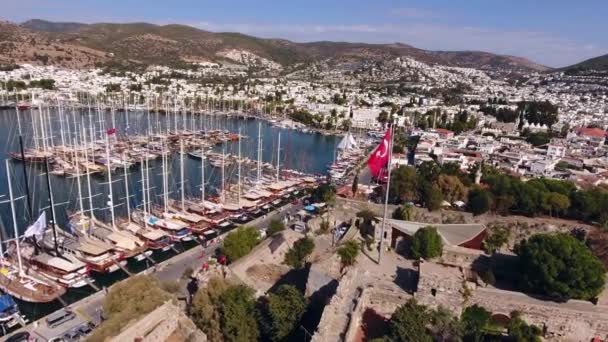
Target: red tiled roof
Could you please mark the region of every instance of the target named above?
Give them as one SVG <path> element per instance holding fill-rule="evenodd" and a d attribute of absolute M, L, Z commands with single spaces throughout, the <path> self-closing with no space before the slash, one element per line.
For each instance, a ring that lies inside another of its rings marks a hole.
<path fill-rule="evenodd" d="M 434 130 L 438 133 L 448 134 L 453 133 L 454 133 L 453 131 L 441 128 L 438 128 Z"/>
<path fill-rule="evenodd" d="M 604 137 L 608 135 L 606 131 L 599 128 L 579 128 L 576 130 L 577 134 L 586 136 L 599 137 Z"/>

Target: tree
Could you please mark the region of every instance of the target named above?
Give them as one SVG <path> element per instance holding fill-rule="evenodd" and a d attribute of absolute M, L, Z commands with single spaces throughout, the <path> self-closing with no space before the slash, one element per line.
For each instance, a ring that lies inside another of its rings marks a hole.
<path fill-rule="evenodd" d="M 366 236 L 374 236 L 374 223 L 380 222 L 375 213 L 368 209 L 363 209 L 356 213 L 356 217 L 362 219 L 358 227 L 361 235 L 365 237 Z"/>
<path fill-rule="evenodd" d="M 285 229 L 285 224 L 280 220 L 276 219 L 272 219 L 269 224 L 267 232 L 267 236 L 271 236 Z"/>
<path fill-rule="evenodd" d="M 418 175 L 420 179 L 424 180 L 430 183 L 433 183 L 437 181 L 442 172 L 441 167 L 434 161 L 425 161 L 420 164 L 416 169 Z"/>
<path fill-rule="evenodd" d="M 443 195 L 440 189 L 435 185 L 429 186 L 431 187 L 426 187 L 422 194 L 422 200 L 427 208 L 431 211 L 435 211 L 441 208 L 444 200 Z"/>
<path fill-rule="evenodd" d="M 605 281 L 605 270 L 603 265 L 600 261 L 585 245 L 568 234 L 559 233 L 557 234 L 538 234 L 516 245 L 514 251 L 519 257 L 519 270 L 522 276 L 521 281 L 523 288 L 529 291 L 546 295 L 561 300 L 566 300 L 571 298 L 589 300 L 597 297 L 603 289 Z"/>
<path fill-rule="evenodd" d="M 440 306 L 435 310 L 430 311 L 430 327 L 429 329 L 433 337 L 433 340 L 439 342 L 460 342 L 462 339 L 462 324 L 449 310 Z"/>
<path fill-rule="evenodd" d="M 357 192 L 358 188 L 358 184 L 359 180 L 358 178 L 358 174 L 356 174 L 353 179 L 351 190 L 352 190 L 353 196 L 355 196 Z"/>
<path fill-rule="evenodd" d="M 414 234 L 412 242 L 411 251 L 412 257 L 416 259 L 422 258 L 426 259 L 430 259 L 435 258 L 441 256 L 442 252 L 442 241 L 441 237 L 438 233 L 436 228 L 432 226 L 428 226 L 421 228 Z"/>
<path fill-rule="evenodd" d="M 416 198 L 417 180 L 416 169 L 409 166 L 400 166 L 393 171 L 391 177 L 391 185 L 389 195 L 392 201 L 403 202 L 414 200 Z"/>
<path fill-rule="evenodd" d="M 280 341 L 286 338 L 298 325 L 302 316 L 306 310 L 307 306 L 307 300 L 297 288 L 291 285 L 281 285 L 278 289 L 276 293 L 271 293 L 268 297 L 266 302 L 262 310 L 262 314 L 260 322 L 263 332 L 271 341 Z"/>
<path fill-rule="evenodd" d="M 409 221 L 413 221 L 414 211 L 414 206 L 408 203 L 409 204 L 402 205 L 395 209 L 395 210 L 392 215 L 393 219 Z"/>
<path fill-rule="evenodd" d="M 541 337 L 542 331 L 539 327 L 533 325 L 529 325 L 521 318 L 521 314 L 518 312 L 511 312 L 511 319 L 508 328 L 509 337 L 518 342 L 540 342 L 542 341 Z"/>
<path fill-rule="evenodd" d="M 349 131 L 352 126 L 352 121 L 349 119 L 343 119 L 341 123 L 341 129 L 344 131 Z"/>
<path fill-rule="evenodd" d="M 383 125 L 385 125 L 389 120 L 389 113 L 384 110 L 382 110 L 379 114 L 377 118 L 377 121 Z"/>
<path fill-rule="evenodd" d="M 467 209 L 475 215 L 480 215 L 486 212 L 490 209 L 491 205 L 491 197 L 489 192 L 479 187 L 475 187 L 469 192 L 468 197 Z"/>
<path fill-rule="evenodd" d="M 231 286 L 224 278 L 214 277 L 209 280 L 208 284 L 197 292 L 192 301 L 191 318 L 197 327 L 206 334 L 210 342 L 223 341 L 223 333 L 220 325 L 222 312 L 220 298 L 227 288 Z"/>
<path fill-rule="evenodd" d="M 559 213 L 564 211 L 570 207 L 571 203 L 569 198 L 565 195 L 555 192 L 550 192 L 547 198 L 547 203 L 550 207 L 552 212 L 555 212 L 559 217 Z"/>
<path fill-rule="evenodd" d="M 441 174 L 438 178 L 436 183 L 443 196 L 444 199 L 451 203 L 465 199 L 467 195 L 468 190 L 458 177 L 451 175 Z"/>
<path fill-rule="evenodd" d="M 491 234 L 484 239 L 483 244 L 483 248 L 485 252 L 489 254 L 493 254 L 509 242 L 508 241 L 510 234 L 508 230 L 502 227 L 497 228 L 492 230 Z"/>
<path fill-rule="evenodd" d="M 222 249 L 224 254 L 230 262 L 233 262 L 245 255 L 249 253 L 258 242 L 260 237 L 259 231 L 255 227 L 247 226 L 241 226 L 235 231 L 227 235 L 224 240 Z"/>
<path fill-rule="evenodd" d="M 359 243 L 353 240 L 348 241 L 337 250 L 337 252 L 341 260 L 342 266 L 349 266 L 354 264 L 359 253 L 360 247 Z"/>
<path fill-rule="evenodd" d="M 389 322 L 389 332 L 388 336 L 390 341 L 417 342 L 429 342 L 433 341 L 431 336 L 426 332 L 426 327 L 430 320 L 430 316 L 426 307 L 422 305 L 418 305 L 415 299 L 410 299 L 393 313 Z"/>
<path fill-rule="evenodd" d="M 335 202 L 335 198 L 336 192 L 335 186 L 330 184 L 324 183 L 315 188 L 312 193 L 312 199 L 316 202 L 320 202 L 331 203 Z"/>
<path fill-rule="evenodd" d="M 463 312 L 461 316 L 461 321 L 464 335 L 469 339 L 475 342 L 481 342 L 483 335 L 483 329 L 485 329 L 491 321 L 491 313 L 486 310 L 482 307 L 475 305 L 467 307 Z"/>
<path fill-rule="evenodd" d="M 294 268 L 302 268 L 306 262 L 306 258 L 313 252 L 314 248 L 314 242 L 311 238 L 306 236 L 296 241 L 293 246 L 289 249 L 285 255 L 284 259 L 284 263 Z"/>
<path fill-rule="evenodd" d="M 100 342 L 117 334 L 131 321 L 147 314 L 163 304 L 166 300 L 170 299 L 170 295 L 161 289 L 157 279 L 151 276 L 135 276 L 123 282 L 118 283 L 109 289 L 103 304 L 103 310 L 106 320 L 95 331 L 89 338 L 90 341 Z"/>
<path fill-rule="evenodd" d="M 221 295 L 219 299 L 221 316 L 221 327 L 223 336 L 225 341 L 238 342 L 247 342 L 257 340 L 259 336 L 259 332 L 256 317 L 257 315 L 254 291 L 250 288 L 244 285 L 234 285 L 227 288 Z"/>

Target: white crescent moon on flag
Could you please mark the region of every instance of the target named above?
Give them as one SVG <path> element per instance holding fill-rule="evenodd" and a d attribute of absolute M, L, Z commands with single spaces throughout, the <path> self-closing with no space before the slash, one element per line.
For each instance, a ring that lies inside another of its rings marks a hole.
<path fill-rule="evenodd" d="M 380 158 L 384 158 L 388 152 L 388 143 L 385 138 L 382 143 L 383 143 L 381 148 L 376 152 L 376 156 Z"/>

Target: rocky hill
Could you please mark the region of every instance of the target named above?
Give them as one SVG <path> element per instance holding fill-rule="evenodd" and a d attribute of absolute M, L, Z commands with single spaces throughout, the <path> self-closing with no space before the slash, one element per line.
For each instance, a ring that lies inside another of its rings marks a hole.
<path fill-rule="evenodd" d="M 100 62 L 102 63 L 109 60 L 108 52 L 84 46 L 76 42 L 72 43 L 59 40 L 49 34 L 34 31 L 6 22 L 0 22 L 0 63 L 19 63 L 50 64 L 57 65 L 69 68 L 78 68 L 91 67 Z"/>
<path fill-rule="evenodd" d="M 0 61 L 7 61 L 41 63 L 46 62 L 32 54 L 38 49 L 37 56 L 44 55 L 47 63 L 66 65 L 66 58 L 76 59 L 79 63 L 70 63 L 74 66 L 89 66 L 97 62 L 128 62 L 146 64 L 176 64 L 195 61 L 216 61 L 274 68 L 292 66 L 297 64 L 324 60 L 333 63 L 354 63 L 373 60 L 381 61 L 398 57 L 409 57 L 431 65 L 436 64 L 484 69 L 503 69 L 523 71 L 543 71 L 549 68 L 523 58 L 473 51 L 431 51 L 420 49 L 404 44 L 372 44 L 323 41 L 307 43 L 298 43 L 281 39 L 263 39 L 238 33 L 214 33 L 183 25 L 156 25 L 145 23 L 107 24 L 54 23 L 42 20 L 31 20 L 19 25 L 3 22 L 0 27 L 0 45 L 8 46 L 17 45 L 18 49 L 0 49 Z"/>

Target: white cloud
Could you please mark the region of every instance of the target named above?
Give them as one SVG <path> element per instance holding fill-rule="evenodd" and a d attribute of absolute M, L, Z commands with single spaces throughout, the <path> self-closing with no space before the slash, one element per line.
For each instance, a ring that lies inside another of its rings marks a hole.
<path fill-rule="evenodd" d="M 525 57 L 539 63 L 557 67 L 573 64 L 589 58 L 608 53 L 608 48 L 554 36 L 544 32 L 526 31 L 502 31 L 473 26 L 461 27 L 442 25 L 413 23 L 373 25 L 364 24 L 354 25 L 312 25 L 282 24 L 278 25 L 268 24 L 236 24 L 204 22 L 200 22 L 193 25 L 211 31 L 231 31 L 271 38 L 284 38 L 299 41 L 333 40 L 359 42 L 382 43 L 401 42 L 425 49 L 438 50 L 468 50 L 483 51 Z"/>

